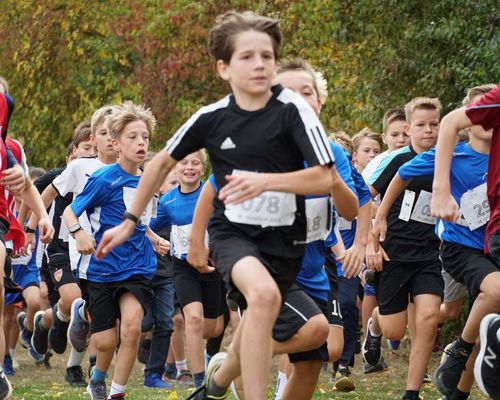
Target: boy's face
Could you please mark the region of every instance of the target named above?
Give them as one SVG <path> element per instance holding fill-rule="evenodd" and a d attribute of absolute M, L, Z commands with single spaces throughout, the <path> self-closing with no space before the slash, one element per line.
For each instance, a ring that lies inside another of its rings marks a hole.
<path fill-rule="evenodd" d="M 387 144 L 389 151 L 393 151 L 401 148 L 410 144 L 410 139 L 406 133 L 404 129 L 405 121 L 394 121 L 389 124 L 387 128 L 387 132 L 382 134 L 382 139 L 385 144 Z"/>
<path fill-rule="evenodd" d="M 319 117 L 321 108 L 321 103 L 318 97 L 318 95 L 315 89 L 313 80 L 310 74 L 303 70 L 291 70 L 277 74 L 273 80 L 273 84 L 279 84 L 296 92 L 304 98 Z"/>
<path fill-rule="evenodd" d="M 250 30 L 239 33 L 235 36 L 233 46 L 234 50 L 228 65 L 222 60 L 217 60 L 217 65 L 218 71 L 221 77 L 229 82 L 235 96 L 241 95 L 243 96 L 258 97 L 269 93 L 271 85 L 276 69 L 276 64 L 271 37 L 265 33 Z"/>
<path fill-rule="evenodd" d="M 135 163 L 142 164 L 145 160 L 149 144 L 149 133 L 146 124 L 142 121 L 139 120 L 128 123 L 123 129 L 118 139 L 113 139 L 112 142 L 114 146 L 114 150 L 120 153 L 120 159 L 126 160 Z"/>
<path fill-rule="evenodd" d="M 93 156 L 95 153 L 95 149 L 94 142 L 92 139 L 88 139 L 90 140 L 80 142 L 77 146 L 73 146 L 73 156 L 76 158 Z"/>
<path fill-rule="evenodd" d="M 353 154 L 353 160 L 355 164 L 358 171 L 362 171 L 371 160 L 380 153 L 381 150 L 379 142 L 370 138 L 366 137 L 361 139 L 360 143 L 357 149 Z"/>
<path fill-rule="evenodd" d="M 97 152 L 106 156 L 112 156 L 116 155 L 116 152 L 111 141 L 111 137 L 104 126 L 104 123 L 99 123 L 96 128 L 95 138 L 95 145 L 97 149 Z"/>
<path fill-rule="evenodd" d="M 181 184 L 192 185 L 198 183 L 203 175 L 205 170 L 204 165 L 202 161 L 198 152 L 195 152 L 190 154 L 176 164 L 175 171 L 178 179 Z"/>
<path fill-rule="evenodd" d="M 491 142 L 493 133 L 493 129 L 489 130 L 486 131 L 481 125 L 474 125 L 469 128 L 469 137 L 473 137 L 479 140 L 484 141 Z M 475 102 L 475 101 L 481 97 L 482 96 L 477 96 L 471 99 L 471 103 Z"/>
<path fill-rule="evenodd" d="M 437 110 L 417 109 L 412 114 L 410 123 L 405 123 L 405 130 L 410 137 L 413 148 L 418 152 L 426 151 L 436 145 L 439 128 L 439 113 Z"/>
<path fill-rule="evenodd" d="M 171 170 L 169 174 L 167 176 L 159 191 L 160 191 L 161 194 L 164 194 L 168 192 L 179 184 L 179 180 L 178 178 L 175 170 Z"/>

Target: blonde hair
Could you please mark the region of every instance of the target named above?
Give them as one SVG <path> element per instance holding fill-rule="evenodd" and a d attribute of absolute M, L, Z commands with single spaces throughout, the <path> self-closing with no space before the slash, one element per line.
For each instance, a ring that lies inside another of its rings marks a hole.
<path fill-rule="evenodd" d="M 105 122 L 106 117 L 112 114 L 115 109 L 115 106 L 109 105 L 105 105 L 94 112 L 91 119 L 91 132 L 94 136 L 96 134 L 97 126 Z"/>
<path fill-rule="evenodd" d="M 352 154 L 354 150 L 354 146 L 352 138 L 345 132 L 343 131 L 336 131 L 338 132 L 333 132 L 330 134 L 330 138 L 335 142 L 345 149 L 348 153 Z"/>
<path fill-rule="evenodd" d="M 352 140 L 354 148 L 354 152 L 356 152 L 359 148 L 363 139 L 367 138 L 376 141 L 379 145 L 381 150 L 383 145 L 382 139 L 380 134 L 373 131 L 370 128 L 366 127 L 353 136 Z"/>
<path fill-rule="evenodd" d="M 5 93 L 9 94 L 9 85 L 7 80 L 2 76 L 0 76 L 0 85 L 4 87 Z"/>
<path fill-rule="evenodd" d="M 496 87 L 498 85 L 492 84 L 486 84 L 482 85 L 476 86 L 468 90 L 466 95 L 462 102 L 462 105 L 466 106 L 474 102 L 475 98 L 483 95 L 487 93 Z"/>
<path fill-rule="evenodd" d="M 208 39 L 208 47 L 210 55 L 217 61 L 221 60 L 228 64 L 234 51 L 234 37 L 240 33 L 248 31 L 254 31 L 264 33 L 270 36 L 272 42 L 274 55 L 276 60 L 278 59 L 282 37 L 279 25 L 279 20 L 266 17 L 250 11 L 246 11 L 242 13 L 234 11 L 229 11 L 217 17 L 215 24 L 209 32 Z"/>
<path fill-rule="evenodd" d="M 118 139 L 124 128 L 130 123 L 137 121 L 141 121 L 145 123 L 147 131 L 150 135 L 153 132 L 156 125 L 156 120 L 152 112 L 144 106 L 135 104 L 131 101 L 125 101 L 120 105 L 115 107 L 112 113 L 106 116 L 104 124 L 108 132 L 113 139 Z"/>
<path fill-rule="evenodd" d="M 328 95 L 327 82 L 322 73 L 314 69 L 308 62 L 301 58 L 295 58 L 297 59 L 288 60 L 281 62 L 278 69 L 278 74 L 289 71 L 303 71 L 309 74 L 312 80 L 314 90 L 315 90 L 321 104 L 325 103 Z"/>
<path fill-rule="evenodd" d="M 387 130 L 390 124 L 396 121 L 401 121 L 406 122 L 406 118 L 404 109 L 399 107 L 400 108 L 394 108 L 389 110 L 384 114 L 383 121 L 383 133 L 387 133 Z"/>
<path fill-rule="evenodd" d="M 435 110 L 439 114 L 442 108 L 441 102 L 438 98 L 422 97 L 416 97 L 409 102 L 405 106 L 405 115 L 408 125 L 411 121 L 411 117 L 413 113 L 417 110 Z"/>

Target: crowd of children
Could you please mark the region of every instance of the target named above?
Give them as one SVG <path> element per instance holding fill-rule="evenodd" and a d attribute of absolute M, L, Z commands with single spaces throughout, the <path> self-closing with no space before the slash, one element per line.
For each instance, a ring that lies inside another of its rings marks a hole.
<path fill-rule="evenodd" d="M 486 83 L 470 89 L 461 107 L 440 120 L 441 104 L 437 98 L 417 97 L 384 113 L 382 135 L 366 127 L 352 137 L 339 131 L 328 136 L 318 118 L 328 95 L 326 79 L 305 60 L 277 61 L 282 40 L 279 21 L 250 12 L 228 12 L 218 17 L 209 34 L 208 46 L 220 77 L 230 85 L 231 94 L 197 111 L 156 154 L 147 151 L 157 122 L 149 109 L 129 101 L 101 107 L 76 128 L 66 155 L 66 165 L 47 171 L 28 167 L 22 145 L 8 136 L 7 128 L 15 106 L 6 81 L 0 77 L 0 266 L 2 289 L 0 312 L 3 330 L 0 336 L 0 400 L 11 398 L 13 390 L 8 377 L 14 375 L 17 339 L 35 363 L 48 365 L 53 354 L 63 354 L 71 345 L 64 377 L 69 385 L 85 387 L 92 400 L 123 399 L 136 359 L 144 364 L 144 386 L 168 391 L 174 384 L 193 385 L 192 399 L 226 399 L 232 391 L 235 398 L 266 399 L 274 355 L 281 355 L 274 399 L 310 399 L 314 394 L 323 365 L 332 365 L 332 391 L 347 392 L 357 389 L 351 373 L 356 354 L 362 352 L 364 374 L 388 370 L 382 352 L 382 337 L 394 351 L 409 332 L 410 354 L 404 400 L 419 400 L 422 383 L 429 381 L 428 366 L 441 324 L 458 315 L 464 294 L 469 298 L 466 322 L 459 338 L 446 346 L 433 380 L 445 400 L 467 400 L 474 382 L 491 398 L 500 399 L 500 148 L 500 86 Z M 226 353 L 219 350 L 229 325 L 232 333 Z M 88 352 L 88 371 L 81 367 Z"/>

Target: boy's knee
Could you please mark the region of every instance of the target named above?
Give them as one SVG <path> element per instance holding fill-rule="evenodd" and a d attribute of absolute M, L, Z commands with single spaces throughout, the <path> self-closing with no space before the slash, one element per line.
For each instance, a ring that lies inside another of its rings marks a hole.
<path fill-rule="evenodd" d="M 141 334 L 141 325 L 142 324 L 133 322 L 128 322 L 130 323 L 122 324 L 120 331 L 121 331 L 121 341 L 133 342 L 138 341 L 139 341 Z"/>
<path fill-rule="evenodd" d="M 195 313 L 193 314 L 185 315 L 185 318 L 186 326 L 190 332 L 195 331 L 197 332 L 202 330 L 203 326 L 203 316 L 200 314 Z"/>
<path fill-rule="evenodd" d="M 274 313 L 278 311 L 281 304 L 281 295 L 277 286 L 270 284 L 264 285 L 257 287 L 249 293 L 248 298 L 246 299 L 249 307 L 258 308 L 260 312 L 265 313 Z"/>

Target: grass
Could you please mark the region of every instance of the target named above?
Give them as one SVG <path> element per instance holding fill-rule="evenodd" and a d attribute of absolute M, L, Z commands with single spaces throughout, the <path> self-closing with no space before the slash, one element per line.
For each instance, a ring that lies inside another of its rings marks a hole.
<path fill-rule="evenodd" d="M 361 356 L 356 357 L 356 366 L 353 371 L 353 377 L 356 384 L 356 390 L 351 393 L 341 393 L 333 392 L 330 380 L 330 372 L 322 372 L 314 398 L 322 400 L 339 399 L 360 399 L 389 400 L 401 398 L 405 387 L 408 357 L 408 348 L 403 344 L 402 348 L 396 353 L 390 352 L 385 348 L 384 353 L 386 361 L 389 366 L 389 371 L 377 374 L 363 375 L 361 371 Z M 11 380 L 14 387 L 14 399 L 57 399 L 66 400 L 89 399 L 85 392 L 85 388 L 72 388 L 67 385 L 63 377 L 67 354 L 63 357 L 57 355 L 51 359 L 53 369 L 47 370 L 43 367 L 38 367 L 27 357 L 25 349 L 19 348 L 16 354 L 16 361 L 20 364 Z M 190 389 L 176 387 L 172 390 L 163 390 L 147 389 L 142 386 L 142 364 L 136 363 L 128 388 L 128 400 L 171 400 L 184 399 L 190 394 Z M 423 385 L 422 395 L 425 400 L 434 400 L 442 397 L 432 384 Z M 434 371 L 439 359 L 439 355 L 433 354 L 430 371 Z M 475 389 L 473 395 L 474 400 L 487 399 Z M 270 386 L 268 398 L 271 398 L 274 388 Z M 112 379 L 108 378 L 108 385 Z M 275 375 L 273 371 L 273 384 Z M 86 360 L 83 367 L 87 366 Z"/>

